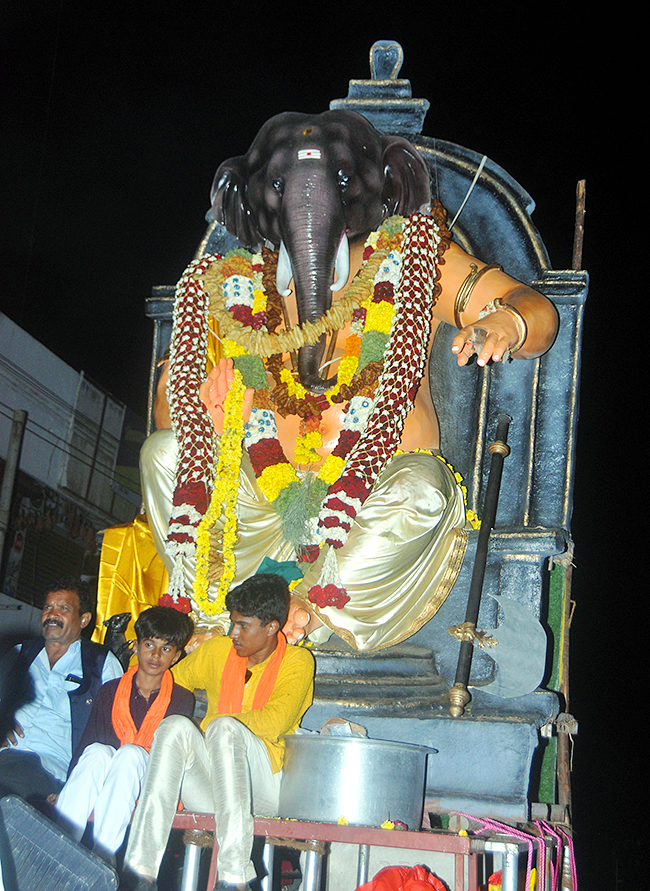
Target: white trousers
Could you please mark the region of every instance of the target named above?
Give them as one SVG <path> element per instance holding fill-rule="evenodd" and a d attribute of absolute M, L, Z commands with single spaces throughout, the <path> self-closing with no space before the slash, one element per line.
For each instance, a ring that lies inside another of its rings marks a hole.
<path fill-rule="evenodd" d="M 219 879 L 231 883 L 248 883 L 257 875 L 250 859 L 254 826 L 253 814 L 275 817 L 278 809 L 281 772 L 273 773 L 266 746 L 236 718 L 218 717 L 211 722 L 204 736 L 191 719 L 174 715 L 163 720 L 156 731 L 140 799 L 133 819 L 124 863 L 141 876 L 156 877 L 180 797 L 185 809 L 205 813 L 214 813 L 219 850 L 217 863 Z"/>
<path fill-rule="evenodd" d="M 121 845 L 140 791 L 149 755 L 144 748 L 136 745 L 124 745 L 118 749 L 101 743 L 93 743 L 86 748 L 59 795 L 56 807 L 61 825 L 78 841 L 82 838 L 90 815 L 94 810 L 94 823 L 93 834 L 95 847 L 103 854 L 114 855 Z"/>

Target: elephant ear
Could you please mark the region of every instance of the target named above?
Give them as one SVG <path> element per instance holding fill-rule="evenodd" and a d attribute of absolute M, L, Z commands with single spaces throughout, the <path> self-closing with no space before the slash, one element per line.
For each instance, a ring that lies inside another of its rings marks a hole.
<path fill-rule="evenodd" d="M 255 251 L 261 250 L 263 240 L 260 235 L 256 218 L 248 199 L 244 158 L 233 158 L 221 164 L 215 175 L 211 191 L 211 206 L 213 218 L 235 236 L 243 247 Z"/>
<path fill-rule="evenodd" d="M 388 212 L 388 216 L 396 214 L 407 216 L 419 210 L 422 205 L 428 205 L 431 200 L 428 169 L 424 161 L 412 144 L 402 137 L 383 137 L 384 190 L 383 200 Z"/>

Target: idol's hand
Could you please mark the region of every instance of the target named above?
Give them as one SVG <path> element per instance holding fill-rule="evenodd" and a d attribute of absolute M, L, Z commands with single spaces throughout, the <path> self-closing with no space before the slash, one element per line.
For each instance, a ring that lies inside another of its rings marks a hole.
<path fill-rule="evenodd" d="M 511 348 L 516 345 L 520 335 L 516 322 L 510 313 L 502 310 L 491 313 L 473 323 L 462 328 L 455 337 L 451 347 L 452 353 L 457 355 L 458 366 L 466 365 L 472 355 L 477 354 L 477 365 L 484 366 L 491 360 L 495 362 L 504 361 L 509 358 Z"/>
<path fill-rule="evenodd" d="M 283 630 L 289 644 L 297 644 L 310 633 L 323 624 L 316 615 L 306 608 L 302 602 L 291 596 L 288 617 Z"/>
<path fill-rule="evenodd" d="M 220 437 L 223 433 L 224 411 L 225 400 L 234 380 L 234 373 L 233 360 L 222 358 L 212 369 L 199 389 L 199 397 L 211 416 L 215 430 Z M 249 420 L 255 392 L 253 388 L 247 388 L 244 393 L 242 409 L 243 418 L 245 423 Z"/>

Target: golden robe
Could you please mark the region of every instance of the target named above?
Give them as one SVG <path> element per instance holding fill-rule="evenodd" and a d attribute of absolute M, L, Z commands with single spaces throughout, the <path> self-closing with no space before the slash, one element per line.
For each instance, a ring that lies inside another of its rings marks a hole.
<path fill-rule="evenodd" d="M 414 634 L 441 606 L 455 581 L 463 559 L 467 541 L 466 518 L 463 495 L 450 468 L 437 457 L 423 452 L 396 455 L 383 470 L 371 493 L 357 515 L 346 545 L 336 552 L 341 580 L 351 600 L 341 609 L 334 607 L 319 608 L 308 601 L 308 589 L 319 581 L 320 561 L 312 566 L 292 594 L 304 600 L 327 626 L 309 637 L 319 643 L 334 631 L 358 650 L 372 650 L 394 645 Z M 265 498 L 257 484 L 250 460 L 244 451 L 240 474 L 238 502 L 238 542 L 235 548 L 236 565 L 235 586 L 254 574 L 265 556 L 280 561 L 297 559 L 292 546 L 283 536 L 281 518 Z M 141 453 L 141 477 L 149 524 L 156 547 L 171 571 L 172 559 L 164 550 L 174 488 L 177 447 L 173 431 L 160 429 L 147 439 Z M 183 558 L 187 596 L 191 598 L 195 567 L 193 559 Z M 228 628 L 228 614 L 205 618 L 205 624 Z M 217 585 L 213 583 L 208 594 L 215 597 Z"/>

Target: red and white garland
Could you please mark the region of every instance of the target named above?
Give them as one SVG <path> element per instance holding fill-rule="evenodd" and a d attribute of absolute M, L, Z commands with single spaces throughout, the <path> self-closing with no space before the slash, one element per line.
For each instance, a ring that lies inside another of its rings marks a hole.
<path fill-rule="evenodd" d="M 370 493 L 379 474 L 396 452 L 400 442 L 405 418 L 412 409 L 419 384 L 425 370 L 433 307 L 435 303 L 435 286 L 438 275 L 438 255 L 441 239 L 440 228 L 433 217 L 415 213 L 410 219 L 404 233 L 404 248 L 400 281 L 395 298 L 395 315 L 384 357 L 384 368 L 379 379 L 374 408 L 369 417 L 364 432 L 348 457 L 344 472 L 330 488 L 319 515 L 319 526 L 326 542 L 334 548 L 340 548 L 345 544 L 356 515 Z"/>
<path fill-rule="evenodd" d="M 199 387 L 204 381 L 208 338 L 208 304 L 207 295 L 200 285 L 200 278 L 210 266 L 211 258 L 205 257 L 188 266 L 177 286 L 170 351 L 168 398 L 170 415 L 178 446 L 176 481 L 168 534 L 168 550 L 175 563 L 170 579 L 169 593 L 175 600 L 185 594 L 182 557 L 194 557 L 198 527 L 209 506 L 216 443 L 212 422 L 199 398 Z"/>
<path fill-rule="evenodd" d="M 372 408 L 360 435 L 355 431 L 354 442 L 347 445 L 344 470 L 329 487 L 318 514 L 318 538 L 329 547 L 318 584 L 308 594 L 315 604 L 342 607 L 349 599 L 340 583 L 334 549 L 344 546 L 355 518 L 381 472 L 398 449 L 405 419 L 412 408 L 420 381 L 425 371 L 433 305 L 437 298 L 438 261 L 448 242 L 442 207 L 436 205 L 433 217 L 415 213 L 405 225 L 400 280 L 394 297 L 395 311 Z M 170 583 L 170 594 L 176 598 L 183 594 L 182 556 L 194 556 L 198 527 L 209 506 L 216 440 L 210 419 L 197 395 L 203 379 L 207 352 L 209 296 L 201 280 L 216 258 L 209 256 L 190 264 L 179 283 L 174 313 L 174 326 L 170 354 L 169 410 L 179 446 L 177 480 L 169 529 L 169 549 L 176 562 Z M 319 550 L 316 542 L 303 553 L 303 560 L 315 560 Z"/>

